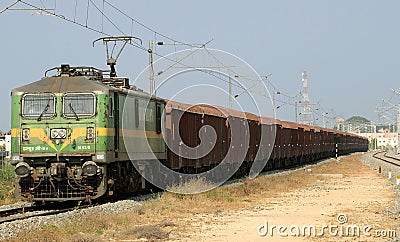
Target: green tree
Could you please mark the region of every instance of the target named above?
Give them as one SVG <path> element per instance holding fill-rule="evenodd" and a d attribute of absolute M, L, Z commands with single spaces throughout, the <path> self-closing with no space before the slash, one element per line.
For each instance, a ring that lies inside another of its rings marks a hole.
<path fill-rule="evenodd" d="M 371 140 L 369 144 L 369 149 L 373 150 L 377 149 L 377 140 L 378 139 L 375 138 L 371 139 Z"/>
<path fill-rule="evenodd" d="M 363 117 L 359 116 L 352 116 L 352 117 L 346 120 L 345 122 L 350 123 L 354 123 L 369 124 L 371 123 L 371 121 Z"/>

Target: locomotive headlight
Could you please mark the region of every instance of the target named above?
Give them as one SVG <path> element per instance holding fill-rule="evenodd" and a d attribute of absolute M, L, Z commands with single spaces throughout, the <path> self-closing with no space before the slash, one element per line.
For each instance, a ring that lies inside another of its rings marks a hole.
<path fill-rule="evenodd" d="M 58 131 L 56 129 L 52 129 L 51 132 L 51 138 L 53 138 L 53 139 L 57 137 L 58 135 Z"/>
<path fill-rule="evenodd" d="M 87 128 L 86 137 L 88 139 L 93 139 L 94 137 L 95 132 L 93 127 L 89 127 Z"/>
<path fill-rule="evenodd" d="M 91 161 L 86 161 L 82 166 L 82 175 L 85 176 L 93 176 L 97 174 L 98 168 L 98 167 L 95 162 Z"/>
<path fill-rule="evenodd" d="M 30 130 L 29 128 L 26 128 L 22 129 L 22 140 L 25 141 L 29 141 L 30 139 Z"/>
<path fill-rule="evenodd" d="M 60 129 L 58 134 L 60 138 L 66 138 L 66 130 L 64 129 Z"/>
<path fill-rule="evenodd" d="M 16 166 L 15 171 L 16 175 L 21 178 L 26 177 L 29 175 L 30 175 L 32 168 L 25 162 L 19 162 Z"/>
<path fill-rule="evenodd" d="M 51 132 L 51 138 L 54 139 L 62 139 L 66 138 L 66 129 L 51 129 L 50 134 Z"/>

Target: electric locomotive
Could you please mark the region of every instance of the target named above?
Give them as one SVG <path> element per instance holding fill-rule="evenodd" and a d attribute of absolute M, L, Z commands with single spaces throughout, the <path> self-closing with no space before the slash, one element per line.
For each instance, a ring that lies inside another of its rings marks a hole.
<path fill-rule="evenodd" d="M 17 197 L 38 201 L 90 200 L 113 195 L 118 192 L 132 192 L 144 187 L 145 181 L 133 166 L 131 160 L 138 160 L 145 164 L 155 157 L 162 160 L 166 155 L 166 149 L 161 132 L 162 110 L 165 104 L 164 100 L 149 97 L 147 93 L 130 86 L 128 78 L 118 77 L 114 74 L 107 76 L 107 71 L 102 71 L 92 67 L 72 67 L 67 64 L 47 71 L 43 79 L 12 90 L 12 152 L 11 163 L 15 165 L 16 181 L 15 193 Z M 150 145 L 151 151 L 141 146 L 143 139 Z M 125 141 L 132 144 L 130 150 L 126 151 Z M 54 76 L 47 77 L 49 71 L 55 72 Z M 124 120 L 128 125 L 123 129 L 122 124 Z M 138 130 L 145 130 L 146 135 L 142 135 Z M 149 121 L 143 116 L 155 117 Z M 128 113 L 123 116 L 122 110 Z"/>

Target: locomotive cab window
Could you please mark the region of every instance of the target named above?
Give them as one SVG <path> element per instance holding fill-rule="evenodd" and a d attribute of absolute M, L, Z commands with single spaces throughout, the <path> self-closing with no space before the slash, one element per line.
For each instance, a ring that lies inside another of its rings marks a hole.
<path fill-rule="evenodd" d="M 22 113 L 21 113 L 23 117 L 32 118 L 45 118 L 54 117 L 55 115 L 55 98 L 54 94 L 46 93 L 42 93 L 40 94 L 25 94 L 22 99 Z"/>
<path fill-rule="evenodd" d="M 64 117 L 70 118 L 74 118 L 78 119 L 82 117 L 91 117 L 95 115 L 96 107 L 96 99 L 94 94 L 92 93 L 68 93 L 63 96 L 63 113 Z"/>

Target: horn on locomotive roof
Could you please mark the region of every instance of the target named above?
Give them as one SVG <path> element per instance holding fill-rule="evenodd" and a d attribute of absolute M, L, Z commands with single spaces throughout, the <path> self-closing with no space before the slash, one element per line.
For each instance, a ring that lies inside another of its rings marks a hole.
<path fill-rule="evenodd" d="M 106 46 L 107 61 L 107 65 L 111 66 L 110 67 L 110 77 L 117 77 L 115 67 L 117 60 L 122 52 L 127 43 L 131 44 L 132 43 L 132 39 L 140 40 L 140 44 L 142 44 L 142 40 L 140 38 L 132 36 L 111 36 L 109 37 L 103 37 L 93 41 L 93 48 L 95 44 L 95 42 L 102 40 L 104 45 Z M 113 56 L 115 48 L 117 44 L 117 42 L 123 42 L 122 46 L 116 55 L 115 58 Z M 111 42 L 112 44 L 111 54 L 109 50 L 109 45 L 107 45 Z"/>

